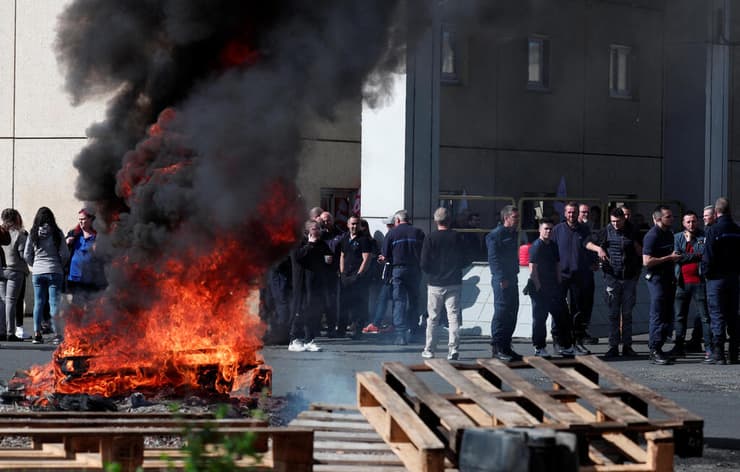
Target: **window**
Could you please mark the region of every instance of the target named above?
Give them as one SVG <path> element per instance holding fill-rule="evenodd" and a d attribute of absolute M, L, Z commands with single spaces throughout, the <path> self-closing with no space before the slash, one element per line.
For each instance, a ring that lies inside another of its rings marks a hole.
<path fill-rule="evenodd" d="M 442 83 L 459 83 L 459 62 L 457 46 L 457 35 L 450 25 L 442 25 L 441 36 L 441 79 Z"/>
<path fill-rule="evenodd" d="M 610 45 L 610 63 L 609 84 L 610 96 L 617 98 L 632 98 L 631 73 L 632 48 L 627 46 L 619 45 Z"/>
<path fill-rule="evenodd" d="M 550 40 L 544 37 L 528 37 L 528 76 L 527 87 L 532 90 L 548 90 L 550 85 L 549 80 L 550 73 L 549 69 L 550 55 Z"/>

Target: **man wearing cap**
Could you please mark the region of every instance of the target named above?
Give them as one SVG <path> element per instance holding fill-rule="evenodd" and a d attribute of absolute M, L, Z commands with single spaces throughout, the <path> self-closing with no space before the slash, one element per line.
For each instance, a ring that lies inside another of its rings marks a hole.
<path fill-rule="evenodd" d="M 381 265 L 380 288 L 375 305 L 375 309 L 373 319 L 367 326 L 363 328 L 362 332 L 366 334 L 375 334 L 383 332 L 392 331 L 394 327 L 383 328 L 383 320 L 386 314 L 388 302 L 392 300 L 392 268 L 389 262 L 383 260 L 382 254 L 380 254 L 376 263 Z M 381 221 L 387 227 L 386 235 L 394 228 L 395 224 L 393 215 Z M 382 248 L 385 238 L 377 230 L 375 236 L 378 246 Z"/>
<path fill-rule="evenodd" d="M 89 295 L 103 288 L 106 284 L 102 263 L 96 256 L 94 250 L 96 232 L 92 225 L 95 218 L 94 212 L 86 207 L 78 211 L 78 225 L 67 233 L 66 242 L 71 255 L 66 286 L 73 297 Z"/>

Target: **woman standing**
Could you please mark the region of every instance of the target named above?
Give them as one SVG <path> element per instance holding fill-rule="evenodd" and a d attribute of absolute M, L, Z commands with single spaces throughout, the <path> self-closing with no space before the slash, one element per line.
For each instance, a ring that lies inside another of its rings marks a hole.
<path fill-rule="evenodd" d="M 9 245 L 2 246 L 5 263 L 0 281 L 0 297 L 4 305 L 5 312 L 0 315 L 0 327 L 5 326 L 0 332 L 0 339 L 7 339 L 7 341 L 22 341 L 22 334 L 19 338 L 16 333 L 16 314 L 18 301 L 28 272 L 28 268 L 23 256 L 28 233 L 24 230 L 21 216 L 16 209 L 6 208 L 0 215 L 2 226 L 10 235 L 11 240 Z"/>
<path fill-rule="evenodd" d="M 52 329 L 55 334 L 53 344 L 58 344 L 63 340 L 61 330 L 56 318 L 63 286 L 64 268 L 69 258 L 69 250 L 64 240 L 64 236 L 57 224 L 51 209 L 42 206 L 37 212 L 24 251 L 24 259 L 32 268 L 32 279 L 34 290 L 34 308 L 33 312 L 34 332 L 33 343 L 38 344 L 43 343 L 41 331 L 41 324 L 44 304 L 49 301 Z"/>

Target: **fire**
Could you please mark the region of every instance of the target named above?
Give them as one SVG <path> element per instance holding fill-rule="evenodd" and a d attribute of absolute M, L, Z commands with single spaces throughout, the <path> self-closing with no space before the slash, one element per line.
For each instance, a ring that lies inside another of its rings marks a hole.
<path fill-rule="evenodd" d="M 64 394 L 81 393 L 115 397 L 137 392 L 162 395 L 199 391 L 226 394 L 239 387 L 242 380 L 259 374 L 262 381 L 270 381 L 269 373 L 251 374 L 250 370 L 264 363 L 259 353 L 264 326 L 257 315 L 259 281 L 273 259 L 289 249 L 295 241 L 298 214 L 297 199 L 293 185 L 278 180 L 267 187 L 267 197 L 244 227 L 225 235 L 206 251 L 191 250 L 157 264 L 138 265 L 119 260 L 113 262 L 126 273 L 128 280 L 138 281 L 130 290 L 105 295 L 110 298 L 97 300 L 92 306 L 72 307 L 65 315 L 65 340 L 55 352 L 51 364 L 29 370 L 26 391 L 27 396 L 40 396 L 51 391 Z M 142 296 L 154 297 L 146 308 L 126 311 L 127 302 Z M 103 307 L 112 305 L 122 308 L 112 317 Z M 147 287 L 145 294 L 140 291 L 141 287 Z"/>

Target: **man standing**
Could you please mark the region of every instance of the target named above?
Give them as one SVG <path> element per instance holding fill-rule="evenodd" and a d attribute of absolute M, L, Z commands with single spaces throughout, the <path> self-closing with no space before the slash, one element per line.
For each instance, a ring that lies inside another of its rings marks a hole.
<path fill-rule="evenodd" d="M 372 249 L 370 240 L 360 232 L 360 218 L 356 216 L 351 216 L 348 221 L 349 233 L 341 240 L 340 270 L 341 284 L 338 331 L 337 336 L 344 336 L 343 328 L 350 324 L 352 328 L 352 339 L 359 339 L 362 329 L 367 318 L 368 304 L 368 279 L 367 275 L 370 268 L 370 256 Z"/>
<path fill-rule="evenodd" d="M 326 297 L 324 309 L 327 328 L 327 336 L 332 338 L 337 336 L 337 330 L 343 334 L 346 330 L 346 326 L 338 326 L 339 307 L 338 306 L 339 282 L 339 277 L 338 273 L 339 269 L 340 249 L 339 244 L 345 234 L 334 224 L 334 219 L 331 213 L 327 211 L 323 211 L 318 218 L 321 230 L 321 239 L 327 244 L 333 255 L 327 288 L 324 292 Z"/>
<path fill-rule="evenodd" d="M 553 320 L 559 327 L 560 337 L 556 340 L 560 348 L 559 354 L 569 357 L 581 354 L 572 347 L 570 318 L 562 296 L 561 283 L 561 275 L 559 265 L 559 253 L 557 245 L 550 240 L 553 226 L 549 220 L 544 219 L 539 222 L 539 237 L 531 246 L 529 250 L 529 257 L 530 279 L 533 285 L 528 289 L 532 302 L 532 313 L 533 317 L 532 336 L 535 356 L 549 359 L 550 355 L 546 348 L 546 319 L 549 312 L 552 316 Z"/>
<path fill-rule="evenodd" d="M 565 221 L 555 226 L 553 230 L 552 239 L 557 244 L 560 255 L 560 265 L 562 281 L 563 297 L 567 300 L 573 327 L 574 348 L 581 353 L 588 354 L 591 352 L 584 346 L 584 341 L 591 341 L 591 336 L 586 332 L 591 318 L 593 306 L 594 283 L 593 268 L 593 260 L 587 248 L 591 238 L 591 231 L 587 226 L 578 222 L 578 204 L 574 202 L 568 202 L 565 207 L 564 213 Z M 553 323 L 553 334 L 556 339 L 560 337 L 560 327 Z"/>
<path fill-rule="evenodd" d="M 738 325 L 738 277 L 740 273 L 740 229 L 731 216 L 729 200 L 721 196 L 715 203 L 715 211 L 716 221 L 706 230 L 706 244 L 703 256 L 704 271 L 713 340 L 712 357 L 706 362 L 714 364 L 726 364 L 724 346 L 726 329 L 729 336 L 729 361 L 734 364 L 738 363 L 739 332 Z"/>
<path fill-rule="evenodd" d="M 640 242 L 641 238 L 632 225 L 626 221 L 622 208 L 616 208 L 611 211 L 610 218 L 610 224 L 599 233 L 595 246 L 589 245 L 589 249 L 597 253 L 601 261 L 609 313 L 610 330 L 609 337 L 609 348 L 605 355 L 607 359 L 620 357 L 619 344 L 622 343 L 622 355 L 626 357 L 637 356 L 636 352 L 632 348 L 632 313 L 636 300 L 636 288 L 642 265 L 641 258 L 642 248 Z"/>
<path fill-rule="evenodd" d="M 519 211 L 512 205 L 507 205 L 501 211 L 501 223 L 485 237 L 488 253 L 489 268 L 491 272 L 494 301 L 494 312 L 491 324 L 492 357 L 507 362 L 523 358 L 511 348 L 511 341 L 516 324 L 519 305 L 518 288 L 518 237 Z"/>
<path fill-rule="evenodd" d="M 420 270 L 419 266 L 422 247 L 425 235 L 421 230 L 409 224 L 409 217 L 406 210 L 399 210 L 394 215 L 394 228 L 390 230 L 384 242 L 382 256 L 378 259 L 382 262 L 390 262 L 392 269 L 393 323 L 397 336 L 395 343 L 399 345 L 408 345 L 409 335 L 408 330 L 412 320 L 415 323 L 419 315 L 418 308 L 418 296 L 420 280 Z"/>
<path fill-rule="evenodd" d="M 682 255 L 675 267 L 675 273 L 677 284 L 675 299 L 675 344 L 669 354 L 684 357 L 687 350 L 685 339 L 688 323 L 689 308 L 693 298 L 700 323 L 695 323 L 691 341 L 689 344 L 692 349 L 697 346 L 701 347 L 700 335 L 704 337 L 706 352 L 711 353 L 711 337 L 710 324 L 706 301 L 706 290 L 704 277 L 701 268 L 701 262 L 705 246 L 705 236 L 703 231 L 699 228 L 698 217 L 693 211 L 687 211 L 682 218 L 683 231 L 674 234 L 674 250 Z"/>
<path fill-rule="evenodd" d="M 449 331 L 447 360 L 457 360 L 459 343 L 459 322 L 462 285 L 462 269 L 468 265 L 466 245 L 462 235 L 450 229 L 450 217 L 446 208 L 438 208 L 433 215 L 438 230 L 433 232 L 424 241 L 421 256 L 421 268 L 428 276 L 428 303 L 427 308 L 428 314 L 425 349 L 422 353 L 422 358 L 433 358 L 437 343 L 436 328 L 443 309 L 446 309 Z"/>
<path fill-rule="evenodd" d="M 682 256 L 674 251 L 674 240 L 671 228 L 673 221 L 672 211 L 668 206 L 660 205 L 653 212 L 654 225 L 645 236 L 643 242 L 643 264 L 647 270 L 646 278 L 650 295 L 649 336 L 649 346 L 653 363 L 659 365 L 667 365 L 673 361 L 661 350 L 671 330 L 673 322 L 673 308 L 675 289 L 674 265 Z"/>

